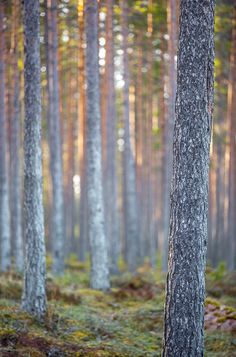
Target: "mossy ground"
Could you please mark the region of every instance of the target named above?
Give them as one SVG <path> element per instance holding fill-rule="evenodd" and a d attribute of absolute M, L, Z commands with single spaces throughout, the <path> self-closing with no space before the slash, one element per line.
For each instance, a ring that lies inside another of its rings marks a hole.
<path fill-rule="evenodd" d="M 21 277 L 13 273 L 4 274 L 0 276 L 0 356 L 5 357 L 68 357 L 86 356 L 97 357 L 103 356 L 120 357 L 149 357 L 160 356 L 162 341 L 164 294 L 165 278 L 158 272 L 154 273 L 146 266 L 134 276 L 124 272 L 120 276 L 112 278 L 112 287 L 111 292 L 105 293 L 89 289 L 89 283 L 88 266 L 71 262 L 63 276 L 55 279 L 48 277 L 48 312 L 45 320 L 40 322 L 20 310 L 21 282 Z M 223 277 L 218 277 L 215 271 L 208 270 L 207 277 L 207 285 L 209 292 L 206 302 L 206 312 L 205 357 L 234 357 L 236 348 L 235 315 L 234 275 L 225 273 Z M 223 290 L 221 294 L 220 286 Z"/>

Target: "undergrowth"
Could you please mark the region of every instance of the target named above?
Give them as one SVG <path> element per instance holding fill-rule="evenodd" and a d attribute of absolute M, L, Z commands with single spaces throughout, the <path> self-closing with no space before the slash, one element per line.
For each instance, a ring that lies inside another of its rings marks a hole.
<path fill-rule="evenodd" d="M 20 310 L 20 301 L 22 285 L 21 277 L 13 272 L 1 275 L 0 279 L 0 357 L 77 357 L 81 356 L 94 357 L 153 357 L 161 355 L 163 323 L 163 314 L 165 291 L 165 279 L 159 271 L 154 273 L 145 265 L 134 277 L 124 271 L 121 275 L 112 278 L 112 288 L 109 294 L 89 289 L 88 263 L 84 265 L 72 259 L 67 265 L 66 273 L 62 276 L 56 279 L 49 275 L 47 283 L 48 313 L 44 320 L 40 322 Z M 208 296 L 206 300 L 205 330 L 205 357 L 230 357 L 235 356 L 236 344 L 235 284 L 235 275 L 225 272 L 220 274 L 208 268 L 207 273 L 207 282 Z"/>

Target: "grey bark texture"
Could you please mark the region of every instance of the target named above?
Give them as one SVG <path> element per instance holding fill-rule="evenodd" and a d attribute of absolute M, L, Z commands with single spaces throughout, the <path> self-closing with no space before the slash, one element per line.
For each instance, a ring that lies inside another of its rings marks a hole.
<path fill-rule="evenodd" d="M 52 183 L 52 226 L 52 239 L 53 261 L 52 269 L 54 274 L 61 274 L 64 270 L 64 247 L 65 233 L 64 210 L 63 176 L 62 154 L 61 135 L 60 123 L 59 100 L 58 62 L 57 14 L 57 0 L 47 0 L 47 12 L 48 49 L 48 98 L 49 102 L 48 115 L 49 139 L 50 155 L 50 167 Z"/>
<path fill-rule="evenodd" d="M 21 207 L 22 203 L 21 190 L 21 178 L 20 174 L 21 166 L 20 143 L 20 83 L 18 63 L 18 33 L 20 6 L 19 0 L 14 0 L 13 15 L 13 39 L 14 37 L 13 46 L 13 109 L 10 124 L 11 128 L 10 133 L 11 134 L 10 141 L 11 150 L 10 153 L 10 193 L 11 225 L 11 238 L 13 246 L 14 267 L 19 271 L 23 271 L 24 262 L 23 251 L 22 217 L 22 211 Z"/>
<path fill-rule="evenodd" d="M 25 260 L 25 270 L 22 301 L 22 308 L 31 314 L 40 318 L 46 313 L 46 302 L 45 279 L 46 270 L 44 232 L 43 206 L 42 187 L 42 163 L 41 140 L 41 96 L 40 73 L 40 47 L 39 36 L 40 32 L 39 15 L 39 0 L 28 0 L 24 2 L 24 45 L 25 51 L 24 74 L 25 98 L 25 117 L 24 140 L 24 218 L 26 245 Z"/>
<path fill-rule="evenodd" d="M 131 147 L 130 132 L 129 94 L 129 71 L 128 54 L 127 50 L 128 46 L 128 20 L 127 16 L 128 10 L 128 5 L 126 0 L 121 0 L 121 19 L 122 25 L 123 47 L 123 68 L 124 90 L 123 96 L 124 96 L 123 112 L 124 120 L 124 141 L 123 164 L 123 185 L 124 183 L 123 202 L 124 219 L 125 229 L 125 240 L 127 259 L 128 267 L 130 271 L 134 272 L 137 268 L 139 256 L 139 248 L 138 219 L 137 203 L 136 186 L 136 177 L 135 162 Z"/>
<path fill-rule="evenodd" d="M 95 289 L 106 290 L 110 287 L 109 276 L 108 247 L 105 234 L 103 195 L 102 185 L 101 140 L 101 122 L 100 107 L 99 84 L 98 46 L 98 5 L 97 0 L 86 0 L 85 16 L 86 22 L 86 42 L 87 40 L 86 57 L 87 89 L 87 135 L 86 139 L 87 163 L 87 189 L 88 211 L 88 225 L 90 245 L 91 261 L 91 287 Z"/>
<path fill-rule="evenodd" d="M 204 314 L 205 280 L 204 276 L 206 256 L 207 234 L 208 188 L 209 153 L 213 104 L 214 34 L 214 0 L 197 1 L 193 0 L 181 0 L 180 15 L 180 29 L 177 80 L 176 115 L 174 134 L 173 163 L 173 176 L 171 196 L 170 238 L 165 315 L 163 356 L 174 357 L 199 357 L 204 355 Z"/>
<path fill-rule="evenodd" d="M 7 271 L 10 267 L 11 262 L 10 241 L 10 221 L 9 198 L 9 179 L 8 175 L 7 152 L 7 141 L 6 124 L 5 101 L 5 50 L 4 17 L 4 5 L 2 0 L 0 3 L 0 271 Z"/>
<path fill-rule="evenodd" d="M 115 100 L 114 66 L 114 50 L 113 27 L 113 7 L 114 3 L 113 0 L 107 0 L 106 3 L 107 12 L 106 25 L 106 66 L 105 70 L 107 95 L 106 96 L 106 149 L 105 172 L 105 182 L 104 186 L 105 194 L 105 201 L 106 231 L 109 247 L 110 269 L 111 273 L 118 273 L 119 242 L 118 219 L 117 192 L 116 157 L 116 123 Z"/>
<path fill-rule="evenodd" d="M 168 240 L 169 230 L 170 208 L 170 197 L 171 183 L 173 160 L 173 152 L 172 154 L 174 125 L 175 109 L 176 81 L 176 67 L 175 63 L 176 49 L 177 25 L 177 7 L 176 0 L 168 0 L 168 32 L 169 36 L 168 45 L 168 52 L 169 56 L 168 67 L 168 80 L 167 84 L 168 100 L 167 105 L 166 118 L 164 130 L 164 154 L 163 183 L 164 184 L 163 191 L 163 208 L 162 212 L 163 220 L 163 245 L 162 268 L 163 271 L 167 271 L 168 267 Z"/>

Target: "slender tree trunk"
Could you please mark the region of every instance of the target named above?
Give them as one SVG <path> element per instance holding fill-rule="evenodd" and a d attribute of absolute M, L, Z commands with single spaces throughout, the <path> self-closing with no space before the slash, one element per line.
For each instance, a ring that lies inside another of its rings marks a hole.
<path fill-rule="evenodd" d="M 67 242 L 68 246 L 67 253 L 72 253 L 76 251 L 75 236 L 74 237 L 75 215 L 75 199 L 74 194 L 73 179 L 75 172 L 75 138 L 74 121 L 75 117 L 74 112 L 75 108 L 73 98 L 73 92 L 75 85 L 76 80 L 72 77 L 73 73 L 69 73 L 68 94 L 67 101 L 68 105 L 67 110 L 68 115 L 67 118 L 67 158 L 66 181 L 66 208 L 65 212 L 66 218 L 66 232 Z"/>
<path fill-rule="evenodd" d="M 148 249 L 148 254 L 150 259 L 150 263 L 153 268 L 156 268 L 157 238 L 156 240 L 154 225 L 155 225 L 154 216 L 154 208 L 153 195 L 154 193 L 152 184 L 153 164 L 153 138 L 152 134 L 153 126 L 153 78 L 152 80 L 153 72 L 153 17 L 152 13 L 153 9 L 153 0 L 149 0 L 149 9 L 147 21 L 148 25 L 147 33 L 148 35 L 147 66 L 148 64 L 147 81 L 147 156 L 146 154 L 147 160 L 147 227 Z"/>
<path fill-rule="evenodd" d="M 163 356 L 171 357 L 175 356 L 202 357 L 204 349 L 204 313 L 205 281 L 204 276 L 205 268 L 207 237 L 208 186 L 209 153 L 211 134 L 213 103 L 214 31 L 214 0 L 202 3 L 194 0 L 181 0 L 180 17 L 180 29 L 177 84 L 176 117 L 174 133 L 173 174 L 171 201 L 170 240 L 165 315 Z"/>
<path fill-rule="evenodd" d="M 139 249 L 138 221 L 137 212 L 136 182 L 135 165 L 134 156 L 131 149 L 130 128 L 129 98 L 129 75 L 128 54 L 127 50 L 128 44 L 128 21 L 127 17 L 128 7 L 127 0 L 121 0 L 122 18 L 123 53 L 123 57 L 124 65 L 123 63 L 124 95 L 124 145 L 123 168 L 124 172 L 124 202 L 125 232 L 125 236 L 127 255 L 127 262 L 130 271 L 135 271 L 138 265 Z"/>
<path fill-rule="evenodd" d="M 40 32 L 39 15 L 39 0 L 28 0 L 24 2 L 24 17 L 25 51 L 24 77 L 25 89 L 25 122 L 24 145 L 24 218 L 26 242 L 25 271 L 22 301 L 22 308 L 32 314 L 41 317 L 45 314 L 46 306 L 45 276 L 46 272 L 44 233 L 43 206 L 42 191 L 42 164 L 41 141 L 41 96 L 40 73 L 40 45 L 39 36 Z"/>
<path fill-rule="evenodd" d="M 78 1 L 78 11 L 79 33 L 79 51 L 78 58 L 79 74 L 78 78 L 79 92 L 79 145 L 78 143 L 79 151 L 79 161 L 80 183 L 80 198 L 79 231 L 79 250 L 78 255 L 80 261 L 85 261 L 88 242 L 87 209 L 87 199 L 86 176 L 86 109 L 85 86 L 85 65 L 84 50 L 83 46 L 84 42 L 84 1 Z"/>
<path fill-rule="evenodd" d="M 163 39 L 164 34 L 166 30 L 163 24 L 160 28 L 161 43 L 160 44 L 161 56 L 159 81 L 160 85 L 158 96 L 158 127 L 160 134 L 160 149 L 159 151 L 158 180 L 160 184 L 158 188 L 159 207 L 159 233 L 161 238 L 162 252 L 164 248 L 163 245 L 163 213 L 164 191 L 164 167 L 165 163 L 164 140 L 165 125 L 166 111 L 166 106 L 164 94 L 165 94 L 165 65 L 164 52 L 166 51 L 165 46 Z"/>
<path fill-rule="evenodd" d="M 22 220 L 21 203 L 22 205 L 21 196 L 21 188 L 20 165 L 20 89 L 20 83 L 18 63 L 18 31 L 20 11 L 20 4 L 18 0 L 14 0 L 13 13 L 13 112 L 11 118 L 11 134 L 10 143 L 11 147 L 10 170 L 10 178 L 11 182 L 10 186 L 11 206 L 11 231 L 13 247 L 13 254 L 15 267 L 18 271 L 22 271 L 24 263 L 23 254 Z"/>
<path fill-rule="evenodd" d="M 230 151 L 229 174 L 229 197 L 228 220 L 228 267 L 231 271 L 235 269 L 236 261 L 236 246 L 235 242 L 236 230 L 236 94 L 236 29 L 236 5 L 234 8 L 233 21 L 232 40 L 232 44 L 230 62 L 230 78 L 228 92 L 228 123 L 230 131 Z"/>
<path fill-rule="evenodd" d="M 163 244 L 162 270 L 167 272 L 168 264 L 168 239 L 169 229 L 170 207 L 170 201 L 171 179 L 172 175 L 173 155 L 172 156 L 173 139 L 174 123 L 175 109 L 176 75 L 175 63 L 176 49 L 177 22 L 176 17 L 177 13 L 176 4 L 176 0 L 168 0 L 168 31 L 169 35 L 168 48 L 169 59 L 168 68 L 168 82 L 167 86 L 168 96 L 168 100 L 166 118 L 164 137 L 164 158 L 165 158 L 163 170 L 163 181 L 164 185 L 163 190 Z"/>
<path fill-rule="evenodd" d="M 219 134 L 215 134 L 216 140 L 215 139 L 216 150 L 216 189 L 215 194 L 216 210 L 215 233 L 215 238 L 213 256 L 213 265 L 215 268 L 224 257 L 223 253 L 224 229 L 224 171 L 224 144 L 222 136 Z M 217 124 L 221 129 L 221 133 L 223 130 L 222 124 L 223 115 L 222 111 L 219 109 L 219 116 Z M 222 101 L 218 102 L 223 105 Z"/>
<path fill-rule="evenodd" d="M 214 168 L 210 167 L 209 174 L 209 200 L 208 198 L 209 203 L 208 214 L 208 244 L 207 255 L 207 259 L 212 265 L 213 253 L 213 224 L 214 220 L 213 215 L 213 205 L 214 199 L 213 201 L 214 191 L 214 174 L 213 169 Z M 211 163 L 212 161 L 212 156 L 211 154 L 210 161 Z"/>
<path fill-rule="evenodd" d="M 10 241 L 10 223 L 9 200 L 9 190 L 7 156 L 7 131 L 6 124 L 5 101 L 5 50 L 4 17 L 4 4 L 2 0 L 0 3 L 0 234 L 1 254 L 0 269 L 3 271 L 9 270 L 11 262 Z"/>
<path fill-rule="evenodd" d="M 49 131 L 50 160 L 50 164 L 52 183 L 52 188 L 53 192 L 52 199 L 52 237 L 53 259 L 53 265 L 52 269 L 54 274 L 59 274 L 63 273 L 64 267 L 64 241 L 65 237 L 64 214 L 63 176 L 62 161 L 61 127 L 60 118 L 59 93 L 58 72 L 58 50 L 57 27 L 57 0 L 47 0 L 48 48 L 48 87 L 49 109 L 48 117 Z"/>
<path fill-rule="evenodd" d="M 117 189 L 116 160 L 116 123 L 115 100 L 114 68 L 114 54 L 113 31 L 113 7 L 114 3 L 113 0 L 107 0 L 106 3 L 107 12 L 106 35 L 106 60 L 105 77 L 107 85 L 106 100 L 106 149 L 105 172 L 105 206 L 106 228 L 107 237 L 109 244 L 110 269 L 111 273 L 118 273 L 119 238 L 118 225 Z"/>
<path fill-rule="evenodd" d="M 136 138 L 135 147 L 136 149 L 135 154 L 136 174 L 137 194 L 138 210 L 138 214 L 140 218 L 139 225 L 143 231 L 144 228 L 143 221 L 144 218 L 143 213 L 144 206 L 143 208 L 143 141 L 144 137 L 143 126 L 143 81 L 142 75 L 143 57 L 142 45 L 143 35 L 141 31 L 139 31 L 137 37 L 137 44 L 136 42 L 137 50 L 137 68 L 136 79 L 135 102 L 135 140 Z M 143 263 L 146 254 L 145 245 L 145 234 L 141 234 L 140 239 L 140 263 Z"/>
<path fill-rule="evenodd" d="M 102 181 L 101 148 L 101 120 L 100 109 L 99 86 L 98 44 L 98 5 L 97 0 L 86 0 L 86 39 L 87 43 L 86 54 L 87 86 L 87 141 L 86 145 L 87 153 L 87 178 L 88 212 L 88 224 L 90 244 L 91 254 L 91 287 L 95 289 L 106 290 L 110 288 L 109 277 L 109 268 L 107 243 L 105 234 L 104 215 Z"/>

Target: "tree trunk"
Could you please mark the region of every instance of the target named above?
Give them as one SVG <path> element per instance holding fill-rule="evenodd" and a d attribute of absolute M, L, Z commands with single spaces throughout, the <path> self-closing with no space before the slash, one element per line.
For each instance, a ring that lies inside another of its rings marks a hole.
<path fill-rule="evenodd" d="M 148 241 L 148 254 L 152 268 L 156 267 L 157 240 L 157 238 L 155 235 L 155 230 L 154 207 L 153 196 L 154 192 L 152 184 L 153 166 L 153 134 L 152 136 L 153 125 L 153 62 L 153 17 L 152 13 L 153 9 L 153 0 L 149 0 L 149 10 L 147 18 L 148 27 L 147 31 L 148 37 L 147 42 L 148 46 L 147 53 L 147 64 L 148 68 L 147 75 L 147 145 L 146 151 L 147 165 L 147 199 L 147 224 L 146 229 Z"/>
<path fill-rule="evenodd" d="M 66 248 L 67 255 L 76 251 L 76 246 L 74 233 L 75 223 L 75 199 L 74 194 L 73 179 L 75 172 L 75 127 L 74 123 L 75 115 L 75 107 L 74 103 L 73 94 L 75 91 L 75 86 L 77 86 L 77 82 L 75 78 L 73 78 L 73 73 L 70 71 L 68 75 L 69 79 L 68 83 L 67 98 L 67 136 L 67 141 L 66 150 L 67 154 L 66 159 L 67 164 L 66 171 L 66 186 L 65 193 L 66 207 L 65 211 L 66 225 L 66 229 L 67 249 Z"/>
<path fill-rule="evenodd" d="M 232 44 L 230 62 L 230 77 L 228 93 L 228 121 L 230 136 L 230 150 L 229 173 L 229 193 L 228 224 L 228 267 L 231 271 L 235 269 L 236 259 L 236 246 L 235 242 L 236 230 L 236 118 L 236 99 L 235 95 L 236 91 L 236 6 L 234 9 L 233 21 L 232 40 Z"/>
<path fill-rule="evenodd" d="M 87 43 L 86 54 L 87 86 L 87 141 L 86 145 L 87 153 L 87 188 L 88 210 L 88 224 L 90 244 L 91 254 L 91 287 L 95 289 L 106 290 L 110 288 L 109 277 L 109 271 L 107 243 L 105 234 L 104 219 L 103 194 L 102 185 L 101 144 L 101 120 L 100 109 L 99 86 L 98 44 L 98 5 L 97 0 L 86 0 L 86 39 Z"/>
<path fill-rule="evenodd" d="M 62 164 L 62 152 L 61 137 L 60 118 L 59 95 L 58 70 L 58 50 L 57 27 L 57 0 L 47 0 L 47 7 L 48 49 L 48 96 L 49 102 L 48 121 L 49 135 L 50 157 L 50 164 L 52 183 L 52 188 L 53 192 L 52 199 L 52 237 L 53 259 L 53 264 L 52 269 L 54 274 L 59 274 L 63 273 L 64 267 L 64 240 L 65 236 L 64 215 L 63 177 Z"/>
<path fill-rule="evenodd" d="M 173 166 L 173 175 L 171 199 L 170 240 L 166 298 L 163 355 L 168 357 L 179 356 L 197 357 L 203 356 L 204 344 L 203 334 L 204 330 L 204 309 L 205 287 L 204 274 L 205 268 L 207 237 L 208 184 L 209 154 L 213 105 L 214 27 L 214 0 L 206 1 L 204 3 L 193 0 L 181 0 L 181 6 L 177 88 L 176 111 L 176 117 L 174 133 Z"/>
<path fill-rule="evenodd" d="M 22 272 L 24 263 L 23 256 L 23 242 L 22 231 L 21 192 L 20 161 L 20 97 L 20 83 L 18 63 L 18 31 L 20 11 L 20 5 L 18 0 L 14 0 L 13 13 L 13 112 L 11 118 L 11 134 L 10 143 L 11 147 L 10 170 L 10 177 L 11 185 L 10 183 L 11 209 L 11 232 L 12 238 L 14 263 L 17 270 Z"/>
<path fill-rule="evenodd" d="M 105 173 L 105 204 L 106 226 L 106 232 L 109 245 L 110 269 L 111 273 L 118 273 L 118 267 L 119 244 L 118 219 L 117 196 L 116 154 L 116 123 L 115 100 L 114 68 L 114 54 L 113 31 L 113 0 L 107 0 L 106 3 L 107 12 L 106 35 L 106 56 L 105 79 L 107 84 L 106 87 L 106 146 Z"/>
<path fill-rule="evenodd" d="M 85 86 L 85 72 L 84 43 L 84 1 L 78 1 L 78 11 L 79 33 L 79 50 L 78 59 L 79 73 L 78 77 L 79 93 L 79 141 L 78 145 L 79 149 L 79 161 L 80 183 L 80 187 L 79 228 L 79 249 L 78 256 L 80 261 L 85 261 L 88 242 L 87 210 L 87 204 L 86 171 L 86 109 Z"/>
<path fill-rule="evenodd" d="M 9 190 L 7 156 L 7 135 L 6 124 L 5 101 L 5 50 L 4 17 L 4 5 L 2 1 L 0 3 L 0 232 L 1 256 L 0 267 L 1 271 L 5 271 L 9 269 L 11 263 L 10 248 L 10 223 L 9 200 Z"/>
<path fill-rule="evenodd" d="M 139 244 L 138 225 L 137 208 L 136 185 L 135 162 L 131 147 L 130 130 L 129 96 L 129 75 L 128 54 L 127 50 L 128 46 L 128 21 L 127 17 L 128 7 L 127 0 L 121 0 L 122 18 L 123 53 L 123 59 L 124 99 L 124 140 L 123 164 L 124 186 L 124 208 L 125 238 L 127 254 L 127 262 L 130 271 L 134 272 L 137 268 L 139 255 Z"/>
<path fill-rule="evenodd" d="M 163 245 L 162 268 L 163 271 L 167 271 L 168 265 L 168 239 L 169 229 L 170 207 L 170 199 L 171 181 L 172 173 L 173 157 L 172 153 L 175 109 L 176 81 L 176 70 L 175 65 L 176 47 L 177 25 L 176 17 L 177 13 L 176 4 L 176 0 L 168 0 L 168 31 L 169 35 L 168 48 L 169 59 L 168 66 L 168 81 L 167 85 L 168 99 L 167 106 L 166 121 L 164 131 L 164 154 L 163 181 L 163 219 Z"/>
<path fill-rule="evenodd" d="M 26 242 L 25 271 L 22 301 L 22 308 L 32 314 L 41 317 L 45 314 L 46 306 L 45 276 L 46 272 L 44 232 L 42 184 L 42 164 L 41 141 L 41 96 L 40 73 L 40 45 L 39 36 L 40 32 L 39 15 L 39 0 L 28 0 L 24 2 L 24 22 L 25 44 L 24 82 L 25 88 L 25 121 L 24 144 L 24 218 Z"/>

